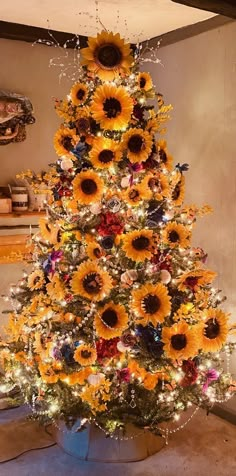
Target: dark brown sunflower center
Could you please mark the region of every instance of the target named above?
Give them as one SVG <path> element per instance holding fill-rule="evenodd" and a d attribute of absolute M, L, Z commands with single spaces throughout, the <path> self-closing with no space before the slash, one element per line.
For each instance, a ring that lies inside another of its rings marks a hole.
<path fill-rule="evenodd" d="M 114 159 L 114 155 L 113 151 L 108 149 L 105 149 L 100 152 L 98 157 L 100 162 L 105 164 L 110 162 Z"/>
<path fill-rule="evenodd" d="M 94 248 L 93 253 L 96 258 L 100 258 L 101 256 L 101 249 L 97 247 L 98 248 Z"/>
<path fill-rule="evenodd" d="M 190 276 L 186 278 L 185 281 L 185 285 L 191 287 L 193 287 L 197 285 L 198 283 L 198 281 L 199 277 L 197 276 Z"/>
<path fill-rule="evenodd" d="M 121 112 L 121 105 L 119 101 L 115 98 L 111 97 L 106 99 L 103 104 L 103 110 L 105 111 L 107 118 L 114 118 L 118 116 Z"/>
<path fill-rule="evenodd" d="M 132 241 L 132 245 L 135 250 L 140 251 L 147 249 L 149 246 L 150 242 L 149 238 L 148 238 L 144 236 L 140 235 L 140 236 L 136 238 Z"/>
<path fill-rule="evenodd" d="M 177 200 L 178 199 L 180 195 L 181 189 L 180 183 L 178 183 L 175 187 L 172 193 L 172 198 L 173 200 Z"/>
<path fill-rule="evenodd" d="M 185 348 L 187 344 L 187 340 L 186 335 L 182 334 L 176 334 L 171 337 L 171 343 L 172 347 L 176 350 L 181 350 Z"/>
<path fill-rule="evenodd" d="M 84 289 L 88 294 L 96 294 L 100 291 L 101 287 L 101 279 L 99 274 L 97 273 L 91 273 L 84 277 L 82 284 Z"/>
<path fill-rule="evenodd" d="M 166 152 L 162 149 L 160 149 L 159 154 L 161 161 L 165 164 L 167 161 L 167 156 Z"/>
<path fill-rule="evenodd" d="M 69 151 L 73 148 L 72 139 L 70 136 L 63 136 L 61 139 L 61 145 L 68 151 Z"/>
<path fill-rule="evenodd" d="M 168 236 L 169 240 L 171 243 L 175 243 L 179 241 L 179 234 L 174 230 L 173 230 L 169 232 Z"/>
<path fill-rule="evenodd" d="M 112 328 L 115 327 L 118 321 L 118 317 L 116 311 L 110 308 L 108 308 L 102 313 L 101 318 L 104 323 L 108 326 Z"/>
<path fill-rule="evenodd" d="M 212 318 L 207 321 L 205 329 L 205 334 L 208 339 L 214 339 L 219 336 L 220 330 L 220 326 L 216 319 L 215 319 Z"/>
<path fill-rule="evenodd" d="M 145 310 L 148 314 L 152 314 L 156 313 L 159 309 L 161 304 L 160 300 L 156 295 L 148 294 L 143 300 L 143 305 Z"/>
<path fill-rule="evenodd" d="M 76 94 L 77 99 L 82 100 L 84 98 L 85 94 L 85 90 L 81 88 L 81 89 L 78 90 Z"/>
<path fill-rule="evenodd" d="M 33 285 L 35 285 L 39 283 L 40 281 L 40 277 L 38 276 L 36 276 L 33 281 Z"/>
<path fill-rule="evenodd" d="M 148 182 L 149 189 L 150 187 L 151 189 L 152 190 L 159 187 L 160 186 L 159 181 L 157 178 L 150 178 Z"/>
<path fill-rule="evenodd" d="M 128 141 L 128 149 L 129 149 L 131 153 L 137 153 L 141 152 L 143 145 L 143 138 L 138 134 L 133 134 Z"/>
<path fill-rule="evenodd" d="M 91 351 L 86 350 L 82 350 L 81 353 L 82 358 L 87 359 L 91 357 L 92 353 Z"/>
<path fill-rule="evenodd" d="M 96 58 L 100 66 L 102 66 L 107 69 L 112 69 L 120 65 L 120 63 L 122 59 L 122 54 L 120 50 L 116 45 L 112 44 L 106 44 L 101 46 L 96 50 L 95 55 Z"/>
<path fill-rule="evenodd" d="M 129 198 L 132 200 L 138 199 L 140 194 L 138 190 L 134 189 L 130 191 L 129 194 Z"/>
<path fill-rule="evenodd" d="M 88 195 L 92 195 L 96 193 L 97 189 L 97 185 L 95 181 L 91 179 L 84 179 L 81 183 L 81 188 L 84 194 Z"/>
<path fill-rule="evenodd" d="M 144 88 L 146 84 L 146 79 L 143 77 L 141 77 L 140 80 L 140 88 Z"/>

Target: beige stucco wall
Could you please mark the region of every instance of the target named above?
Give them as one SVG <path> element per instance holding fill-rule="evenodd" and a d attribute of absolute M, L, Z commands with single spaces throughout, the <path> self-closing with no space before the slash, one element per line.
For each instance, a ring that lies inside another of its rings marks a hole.
<path fill-rule="evenodd" d="M 194 231 L 194 242 L 203 248 L 209 253 L 208 266 L 218 272 L 218 277 L 215 282 L 215 286 L 223 290 L 223 295 L 227 295 L 227 300 L 222 307 L 232 314 L 232 321 L 236 322 L 236 21 L 222 27 L 159 49 L 159 56 L 163 66 L 146 64 L 143 69 L 150 71 L 158 90 L 164 94 L 166 103 L 170 102 L 174 107 L 167 134 L 169 149 L 173 154 L 176 162 L 182 163 L 186 162 L 190 164 L 190 170 L 186 174 L 186 203 L 209 204 L 214 208 L 214 214 L 199 220 Z M 236 375 L 236 359 L 234 354 L 231 365 L 231 369 Z M 227 404 L 236 412 L 235 398 Z"/>
<path fill-rule="evenodd" d="M 27 139 L 23 142 L 0 146 L 0 185 L 4 185 L 20 171 L 30 168 L 37 172 L 47 167 L 47 164 L 54 161 L 57 157 L 54 151 L 52 143 L 53 136 L 57 128 L 60 121 L 54 110 L 53 97 L 63 98 L 68 92 L 72 84 L 65 80 L 59 83 L 59 68 L 49 67 L 49 59 L 53 57 L 61 55 L 57 49 L 39 45 L 32 46 L 30 43 L 0 39 L 0 56 L 1 60 L 0 77 L 0 89 L 4 89 L 22 94 L 28 96 L 32 103 L 34 108 L 34 114 L 36 118 L 36 124 L 27 126 Z"/>

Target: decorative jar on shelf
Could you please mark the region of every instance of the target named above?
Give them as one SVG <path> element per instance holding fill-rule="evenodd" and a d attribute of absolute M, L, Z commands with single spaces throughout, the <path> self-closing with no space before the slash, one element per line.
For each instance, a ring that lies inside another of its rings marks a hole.
<path fill-rule="evenodd" d="M 27 211 L 28 209 L 28 195 L 26 187 L 9 185 L 10 193 L 11 191 L 12 207 L 12 211 L 21 212 Z"/>

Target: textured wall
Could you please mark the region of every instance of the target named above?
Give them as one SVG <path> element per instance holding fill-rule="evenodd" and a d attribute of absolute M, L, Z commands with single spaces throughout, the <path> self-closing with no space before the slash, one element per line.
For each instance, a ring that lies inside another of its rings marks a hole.
<path fill-rule="evenodd" d="M 0 185 L 4 185 L 20 171 L 30 167 L 37 172 L 46 167 L 48 163 L 52 162 L 57 159 L 52 143 L 53 136 L 57 128 L 60 121 L 54 110 L 53 97 L 63 98 L 68 92 L 70 88 L 70 83 L 64 80 L 60 85 L 58 80 L 59 68 L 49 68 L 49 59 L 60 54 L 56 49 L 40 45 L 32 46 L 30 43 L 0 39 L 0 55 L 1 59 L 0 78 L 0 89 L 4 89 L 20 93 L 29 97 L 34 107 L 34 114 L 36 118 L 36 124 L 27 126 L 27 139 L 23 142 L 0 146 L 0 160 L 1 164 L 0 175 Z"/>
<path fill-rule="evenodd" d="M 164 95 L 167 103 L 172 103 L 174 107 L 167 134 L 169 150 L 174 156 L 176 162 L 186 162 L 190 163 L 190 169 L 186 176 L 186 203 L 209 204 L 214 208 L 214 214 L 198 220 L 194 233 L 194 242 L 206 250 L 209 254 L 208 266 L 218 272 L 218 277 L 215 281 L 215 287 L 219 287 L 228 298 L 222 307 L 232 314 L 232 320 L 236 322 L 236 166 L 236 21 L 222 27 L 160 49 L 158 54 L 163 66 L 145 64 L 144 69 L 149 70 L 157 87 Z M 236 374 L 236 360 L 235 355 L 230 369 Z M 227 404 L 235 410 L 235 399 Z"/>

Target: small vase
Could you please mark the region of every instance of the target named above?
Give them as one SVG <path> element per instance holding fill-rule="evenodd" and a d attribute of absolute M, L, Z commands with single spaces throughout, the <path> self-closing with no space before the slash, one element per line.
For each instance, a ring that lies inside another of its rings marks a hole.
<path fill-rule="evenodd" d="M 55 437 L 58 445 L 67 453 L 81 460 L 90 461 L 119 463 L 139 461 L 143 460 L 161 450 L 165 444 L 165 440 L 161 436 L 157 436 L 146 430 L 143 430 L 131 424 L 127 424 L 125 430 L 124 439 L 107 437 L 104 432 L 100 430 L 95 424 L 88 424 L 83 430 L 75 431 L 78 426 L 77 422 L 70 431 L 68 430 L 63 422 L 60 423 L 55 431 Z"/>

